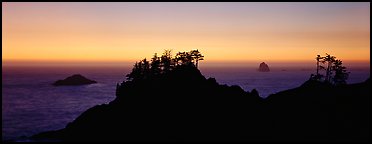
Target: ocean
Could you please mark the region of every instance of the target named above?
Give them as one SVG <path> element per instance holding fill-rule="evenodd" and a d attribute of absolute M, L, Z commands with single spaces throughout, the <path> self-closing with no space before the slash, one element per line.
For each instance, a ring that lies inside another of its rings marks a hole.
<path fill-rule="evenodd" d="M 108 103 L 115 99 L 115 94 L 116 84 L 125 80 L 125 75 L 131 71 L 131 67 L 33 67 L 3 67 L 2 72 L 2 136 L 3 140 L 15 139 L 24 136 L 30 136 L 44 131 L 55 130 L 63 128 L 86 110 L 96 105 Z M 273 67 L 270 72 L 258 72 L 255 67 L 200 67 L 200 70 L 205 77 L 214 77 L 220 84 L 233 85 L 237 85 L 241 87 L 246 91 L 250 91 L 255 88 L 261 97 L 266 97 L 270 94 L 300 86 L 304 82 L 309 79 L 310 75 L 315 70 L 308 68 L 287 68 Z M 55 81 L 78 73 L 90 79 L 97 81 L 99 83 L 90 85 L 78 86 L 66 86 L 56 87 L 51 84 Z M 370 72 L 369 67 L 363 68 L 350 68 L 350 75 L 347 83 L 355 83 L 364 81 L 370 77 Z"/>

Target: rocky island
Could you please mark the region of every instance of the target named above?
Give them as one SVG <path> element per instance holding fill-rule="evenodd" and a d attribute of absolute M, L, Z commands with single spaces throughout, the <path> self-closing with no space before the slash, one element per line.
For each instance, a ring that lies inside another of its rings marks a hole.
<path fill-rule="evenodd" d="M 52 84 L 56 86 L 73 85 L 81 85 L 92 84 L 97 83 L 96 81 L 88 79 L 83 76 L 79 74 L 75 74 L 71 76 L 66 78 L 67 79 L 62 80 L 58 80 L 54 83 Z"/>
<path fill-rule="evenodd" d="M 265 62 L 262 62 L 259 66 L 259 67 L 258 71 L 263 72 L 269 72 L 270 70 L 268 66 Z"/>
<path fill-rule="evenodd" d="M 262 99 L 256 90 L 245 91 L 238 86 L 219 85 L 214 78 L 205 78 L 197 68 L 195 59 L 182 59 L 187 56 L 191 58 L 192 52 L 177 54 L 173 64 L 162 63 L 155 54 L 151 64 L 145 59 L 135 64 L 131 73 L 127 75 L 127 80 L 117 85 L 116 94 L 116 99 L 109 103 L 95 106 L 87 110 L 64 128 L 59 130 L 44 132 L 35 135 L 30 138 L 37 141 L 43 140 L 74 141 L 92 141 L 149 142 L 194 142 L 198 141 L 207 142 L 313 142 L 342 142 L 346 141 L 363 142 L 370 140 L 370 100 L 370 80 L 361 83 L 348 85 L 332 85 L 311 79 L 297 88 L 270 95 L 267 99 Z M 165 53 L 163 57 L 167 62 L 173 59 Z"/>

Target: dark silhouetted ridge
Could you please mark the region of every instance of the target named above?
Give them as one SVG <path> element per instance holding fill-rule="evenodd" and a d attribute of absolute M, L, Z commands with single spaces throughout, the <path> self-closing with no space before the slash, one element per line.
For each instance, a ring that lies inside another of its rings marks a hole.
<path fill-rule="evenodd" d="M 43 133 L 33 136 L 34 139 L 49 138 L 60 139 L 66 141 L 171 141 L 209 141 L 254 140 L 263 136 L 262 128 L 259 124 L 262 117 L 260 112 L 263 99 L 260 98 L 257 93 L 253 95 L 245 91 L 238 86 L 233 86 L 219 85 L 214 78 L 206 79 L 195 66 L 179 66 L 169 72 L 155 77 L 124 82 L 117 86 L 117 98 L 109 104 L 99 105 L 89 109 L 61 130 Z"/>
<path fill-rule="evenodd" d="M 117 85 L 116 99 L 108 104 L 98 105 L 87 110 L 61 130 L 45 132 L 32 136 L 33 140 L 49 139 L 67 141 L 112 141 L 135 142 L 170 142 L 174 141 L 189 142 L 250 142 L 293 141 L 297 142 L 308 141 L 338 142 L 345 141 L 369 141 L 370 113 L 369 109 L 370 85 L 369 80 L 363 83 L 348 85 L 332 86 L 312 81 L 307 81 L 300 87 L 271 95 L 266 99 L 259 98 L 257 90 L 246 92 L 238 86 L 219 85 L 214 78 L 205 78 L 194 65 L 180 65 L 165 73 L 157 75 L 130 81 L 125 81 Z"/>
<path fill-rule="evenodd" d="M 272 124 L 270 134 L 274 140 L 281 141 L 312 141 L 316 142 L 320 141 L 325 142 L 366 142 L 370 140 L 370 79 L 361 83 L 335 86 L 330 84 L 312 80 L 307 81 L 302 85 L 300 87 L 280 92 L 269 96 L 265 101 L 268 111 L 268 118 L 272 120 Z"/>

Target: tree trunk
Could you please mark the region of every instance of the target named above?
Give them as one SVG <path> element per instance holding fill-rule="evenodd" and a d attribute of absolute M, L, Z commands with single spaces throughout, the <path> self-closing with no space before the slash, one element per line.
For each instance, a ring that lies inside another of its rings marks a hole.
<path fill-rule="evenodd" d="M 319 68 L 319 60 L 317 60 L 317 67 L 316 76 L 320 75 L 319 74 L 318 72 Z"/>
<path fill-rule="evenodd" d="M 196 68 L 198 68 L 198 59 L 196 59 Z"/>

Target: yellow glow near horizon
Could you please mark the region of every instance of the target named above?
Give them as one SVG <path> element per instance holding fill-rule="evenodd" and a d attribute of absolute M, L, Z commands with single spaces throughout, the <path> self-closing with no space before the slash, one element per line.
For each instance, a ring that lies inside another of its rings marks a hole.
<path fill-rule="evenodd" d="M 2 3 L 2 28 L 2 60 L 9 61 L 136 61 L 145 57 L 150 58 L 155 53 L 162 53 L 164 49 L 172 49 L 174 53 L 178 51 L 187 51 L 193 49 L 199 49 L 205 56 L 205 61 L 298 61 L 313 60 L 317 54 L 329 53 L 344 61 L 370 61 L 370 29 L 369 25 L 370 13 L 369 3 L 334 3 L 327 3 L 323 5 L 333 5 L 337 8 L 332 9 L 322 8 L 322 3 L 312 4 L 281 4 L 243 3 L 248 6 L 256 5 L 257 14 L 251 13 L 256 10 L 246 10 L 244 6 L 232 4 L 214 3 L 189 3 L 185 4 L 165 3 L 136 3 L 132 4 L 122 3 L 114 5 L 110 3 L 99 4 L 79 3 Z M 317 15 L 316 11 L 321 11 L 325 15 Z M 305 10 L 298 9 L 305 6 L 310 7 Z M 259 13 L 261 7 L 267 11 Z M 280 10 L 289 7 L 289 11 Z M 188 9 L 195 9 L 193 12 Z"/>

